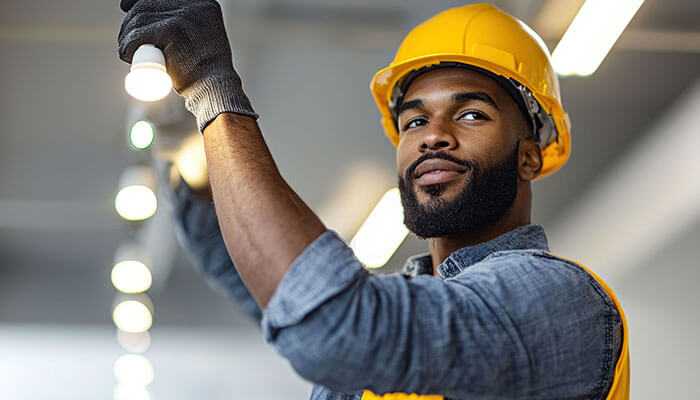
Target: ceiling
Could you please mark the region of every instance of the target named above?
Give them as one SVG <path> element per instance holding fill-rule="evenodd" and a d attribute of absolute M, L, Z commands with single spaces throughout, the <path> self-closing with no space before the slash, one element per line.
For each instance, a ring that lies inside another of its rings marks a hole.
<path fill-rule="evenodd" d="M 130 103 L 121 85 L 128 66 L 118 60 L 115 40 L 121 15 L 116 2 L 38 0 L 34 1 L 6 0 L 0 3 L 0 83 L 3 90 L 0 115 L 0 322 L 81 323 L 109 324 L 114 292 L 108 279 L 115 248 L 133 234 L 133 227 L 126 226 L 115 214 L 112 204 L 121 172 L 131 164 L 149 159 L 147 154 L 135 154 L 126 147 L 125 126 Z M 363 167 L 377 172 L 376 187 L 386 189 L 395 183 L 394 148 L 383 138 L 367 86 L 372 73 L 389 61 L 398 42 L 411 26 L 439 10 L 463 2 L 406 0 L 330 2 L 319 0 L 226 1 L 226 16 L 236 61 L 260 120 L 266 139 L 285 178 L 315 210 L 351 205 L 331 201 L 350 172 Z M 614 49 L 593 77 L 561 79 L 561 88 L 573 125 L 573 154 L 567 166 L 557 174 L 535 184 L 534 221 L 547 227 L 560 223 L 569 209 L 594 183 L 613 170 L 619 157 L 632 150 L 659 118 L 678 105 L 673 102 L 697 80 L 700 63 L 699 51 L 641 50 L 629 43 Z M 242 319 L 240 312 L 202 282 L 183 255 L 179 253 L 167 280 L 153 294 L 159 324 L 185 325 L 230 324 Z M 629 31 L 694 32 L 700 19 L 700 2 L 689 0 L 648 0 L 630 25 Z M 497 1 L 505 9 L 532 23 L 544 1 Z M 394 256 L 387 269 L 395 269 L 407 256 L 423 250 L 426 243 L 411 237 Z"/>

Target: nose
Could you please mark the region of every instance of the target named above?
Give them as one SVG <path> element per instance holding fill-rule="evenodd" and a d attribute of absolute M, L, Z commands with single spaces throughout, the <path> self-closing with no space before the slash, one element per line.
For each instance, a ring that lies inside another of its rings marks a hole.
<path fill-rule="evenodd" d="M 425 130 L 425 132 L 420 141 L 420 151 L 422 152 L 449 149 L 453 149 L 456 145 L 457 141 L 454 135 L 442 124 L 433 124 L 433 126 Z"/>

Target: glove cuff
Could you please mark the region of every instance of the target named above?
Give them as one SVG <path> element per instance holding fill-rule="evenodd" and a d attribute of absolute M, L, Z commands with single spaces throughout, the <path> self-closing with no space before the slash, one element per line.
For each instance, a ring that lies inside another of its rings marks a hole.
<path fill-rule="evenodd" d="M 202 133 L 207 125 L 213 121 L 220 114 L 226 112 L 231 112 L 252 117 L 257 120 L 260 117 L 254 111 L 250 102 L 243 90 L 240 78 L 236 77 L 230 77 L 222 79 L 221 77 L 207 77 L 199 81 L 184 93 L 186 108 L 196 117 L 198 129 Z"/>

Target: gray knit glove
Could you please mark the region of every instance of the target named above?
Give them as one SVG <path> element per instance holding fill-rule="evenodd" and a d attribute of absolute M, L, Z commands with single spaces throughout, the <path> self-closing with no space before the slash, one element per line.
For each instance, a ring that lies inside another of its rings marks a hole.
<path fill-rule="evenodd" d="M 200 133 L 219 113 L 232 112 L 258 118 L 243 90 L 241 80 L 233 66 L 231 51 L 224 25 L 220 6 L 216 0 L 121 0 L 121 9 L 127 13 L 122 23 L 118 38 L 120 59 L 130 63 L 137 48 L 143 44 L 152 44 L 162 50 L 165 56 L 167 70 L 172 79 L 175 91 L 185 98 L 185 106 L 196 118 Z"/>

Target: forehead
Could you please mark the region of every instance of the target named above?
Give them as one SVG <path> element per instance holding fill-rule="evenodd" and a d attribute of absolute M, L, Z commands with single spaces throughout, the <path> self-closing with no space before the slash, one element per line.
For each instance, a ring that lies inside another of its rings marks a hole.
<path fill-rule="evenodd" d="M 503 88 L 491 78 L 479 72 L 463 68 L 455 67 L 453 68 L 441 68 L 429 71 L 422 74 L 413 80 L 407 89 L 404 98 L 405 101 L 417 98 L 429 98 L 431 94 L 447 91 L 452 92 L 481 91 L 485 92 L 493 97 L 502 99 L 504 96 L 508 96 Z"/>

